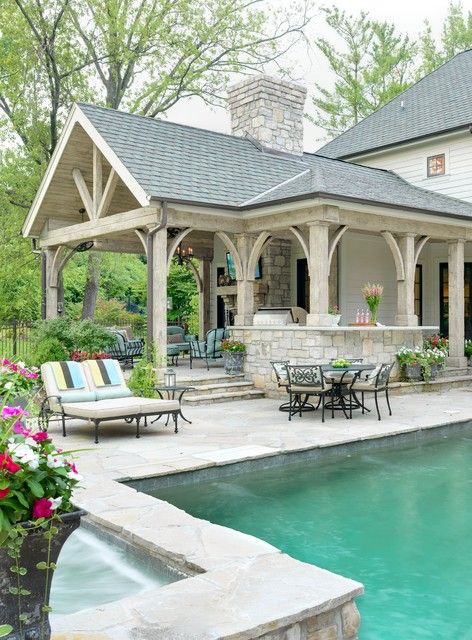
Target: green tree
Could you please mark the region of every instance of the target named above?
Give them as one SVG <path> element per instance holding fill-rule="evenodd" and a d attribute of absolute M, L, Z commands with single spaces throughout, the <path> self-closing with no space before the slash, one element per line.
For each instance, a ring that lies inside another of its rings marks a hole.
<path fill-rule="evenodd" d="M 182 98 L 196 95 L 211 103 L 221 102 L 228 79 L 235 74 L 260 69 L 268 62 L 279 60 L 299 37 L 309 19 L 306 0 L 294 9 L 275 16 L 260 9 L 260 0 L 69 0 L 0 0 L 0 134 L 15 156 L 16 175 L 3 179 L 3 167 L 0 167 L 0 187 L 21 218 L 30 204 L 49 159 L 54 150 L 65 115 L 74 99 L 87 100 L 115 108 L 124 107 L 137 113 L 154 117 L 165 112 Z M 93 312 L 100 262 L 95 255 L 88 263 L 84 316 L 89 316 Z"/>
<path fill-rule="evenodd" d="M 397 33 L 395 26 L 390 23 L 371 20 L 365 11 L 356 16 L 350 15 L 334 6 L 322 9 L 327 23 L 333 31 L 336 42 L 323 38 L 318 38 L 315 42 L 316 47 L 324 56 L 334 77 L 334 87 L 328 88 L 315 84 L 316 94 L 313 100 L 316 114 L 310 117 L 313 122 L 324 129 L 331 138 L 354 125 L 409 86 L 413 76 L 413 61 L 415 46 L 407 36 Z"/>
<path fill-rule="evenodd" d="M 421 62 L 418 72 L 418 77 L 421 77 L 435 69 L 458 53 L 465 50 L 472 48 L 472 11 L 466 11 L 460 2 L 457 3 L 451 2 L 448 7 L 448 12 L 443 25 L 439 43 L 435 40 L 430 23 L 426 21 L 424 30 L 420 36 L 419 43 L 419 49 L 421 58 Z"/>

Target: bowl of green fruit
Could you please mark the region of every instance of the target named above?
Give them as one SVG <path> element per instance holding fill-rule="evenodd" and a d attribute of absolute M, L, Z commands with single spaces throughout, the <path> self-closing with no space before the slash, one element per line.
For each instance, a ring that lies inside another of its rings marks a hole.
<path fill-rule="evenodd" d="M 336 359 L 331 361 L 331 365 L 333 368 L 340 369 L 347 368 L 349 367 L 351 363 L 347 360 L 342 358 L 341 358 Z"/>

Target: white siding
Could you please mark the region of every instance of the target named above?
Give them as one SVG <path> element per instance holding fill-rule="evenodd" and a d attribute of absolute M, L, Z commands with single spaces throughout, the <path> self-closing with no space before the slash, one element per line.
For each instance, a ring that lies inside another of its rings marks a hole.
<path fill-rule="evenodd" d="M 402 146 L 395 149 L 357 159 L 357 163 L 375 167 L 392 170 L 414 185 L 430 190 L 437 191 L 456 198 L 472 201 L 472 137 L 470 133 L 461 132 L 449 136 L 437 137 L 431 140 L 415 144 Z M 446 167 L 446 174 L 442 176 L 427 177 L 427 156 L 445 153 Z"/>

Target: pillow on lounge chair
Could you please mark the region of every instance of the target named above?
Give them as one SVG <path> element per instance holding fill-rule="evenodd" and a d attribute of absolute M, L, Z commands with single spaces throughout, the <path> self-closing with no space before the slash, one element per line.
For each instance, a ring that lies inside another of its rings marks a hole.
<path fill-rule="evenodd" d="M 108 359 L 102 360 L 88 360 L 84 363 L 86 367 L 92 383 L 95 388 L 96 399 L 99 400 L 120 398 L 129 397 L 133 395 L 131 390 L 126 386 L 120 366 L 116 360 Z"/>

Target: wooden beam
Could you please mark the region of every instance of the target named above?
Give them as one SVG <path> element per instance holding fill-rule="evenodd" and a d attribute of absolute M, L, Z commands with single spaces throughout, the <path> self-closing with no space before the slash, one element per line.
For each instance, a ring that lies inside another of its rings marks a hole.
<path fill-rule="evenodd" d="M 102 155 L 96 144 L 93 144 L 93 210 L 94 218 L 98 217 L 97 212 L 102 200 L 103 190 L 103 176 Z"/>
<path fill-rule="evenodd" d="M 115 170 L 112 168 L 109 175 L 101 200 L 97 208 L 96 216 L 98 219 L 103 217 L 107 215 L 118 181 L 119 177 Z"/>
<path fill-rule="evenodd" d="M 72 171 L 72 176 L 73 178 L 89 218 L 92 221 L 94 218 L 94 206 L 93 201 L 80 169 L 74 168 Z"/>
<path fill-rule="evenodd" d="M 94 220 L 47 232 L 40 238 L 41 246 L 46 247 L 98 238 L 98 237 L 111 236 L 122 231 L 133 230 L 155 224 L 159 222 L 160 207 L 148 206 L 102 218 L 99 220 Z"/>

